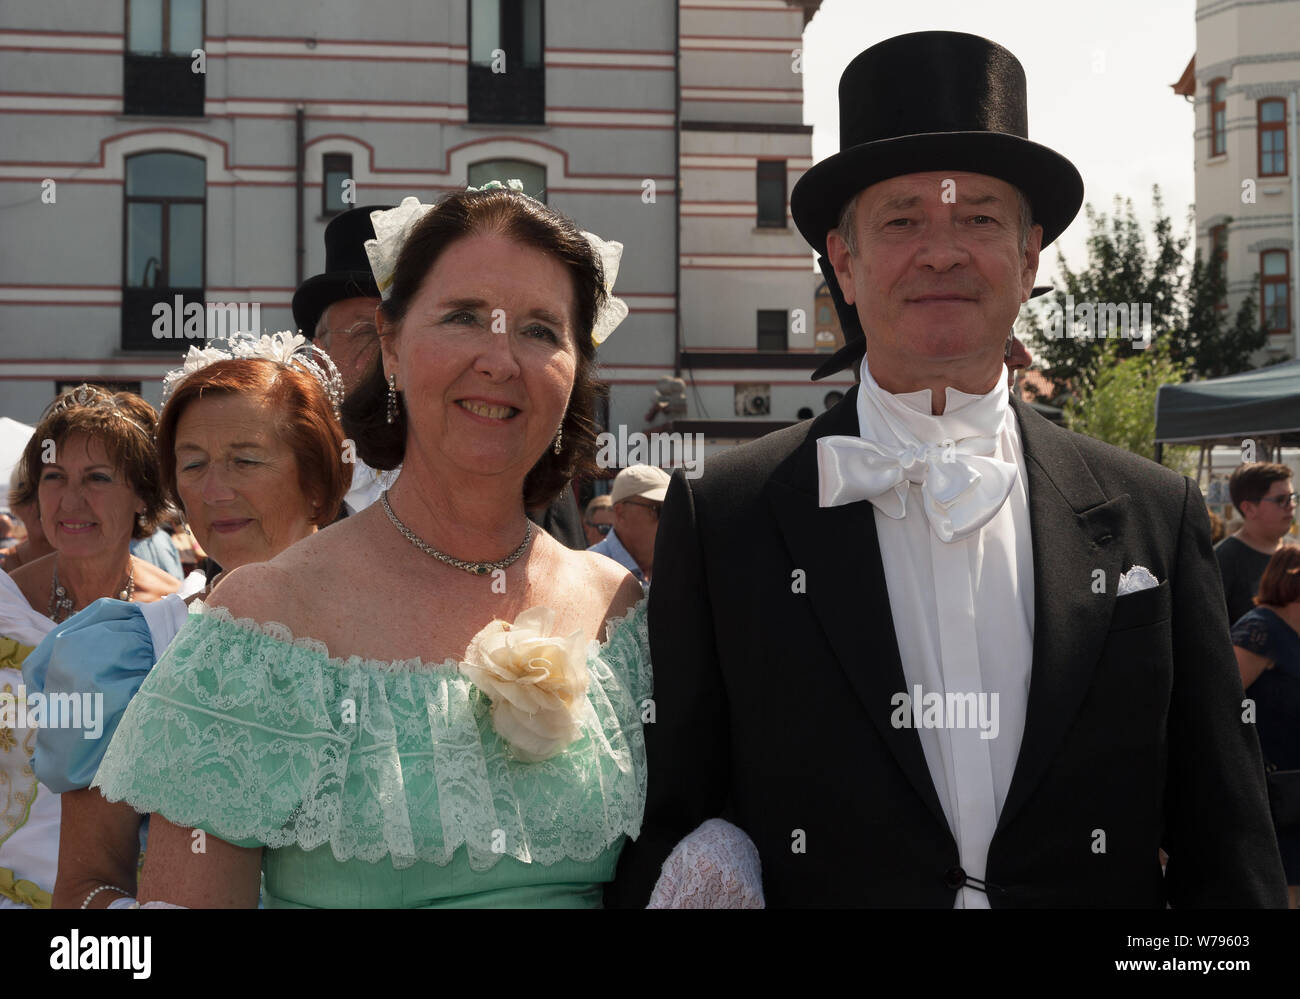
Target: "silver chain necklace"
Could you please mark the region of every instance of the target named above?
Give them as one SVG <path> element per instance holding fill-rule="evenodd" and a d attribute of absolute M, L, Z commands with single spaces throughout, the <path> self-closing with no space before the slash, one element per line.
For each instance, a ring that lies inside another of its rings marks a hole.
<path fill-rule="evenodd" d="M 50 600 L 47 615 L 58 624 L 73 610 L 74 602 L 70 592 L 60 581 L 58 575 L 57 558 L 53 568 Z M 134 560 L 129 558 L 128 571 L 122 588 L 117 598 L 126 602 L 133 602 L 134 586 Z"/>
<path fill-rule="evenodd" d="M 503 559 L 492 562 L 470 562 L 453 557 L 433 548 L 421 539 L 396 517 L 388 501 L 388 489 L 380 495 L 380 501 L 387 516 L 400 533 L 421 551 L 447 564 L 475 575 L 485 575 L 494 570 L 507 568 L 520 558 L 528 546 L 533 535 L 533 523 L 527 522 L 526 532 L 523 540 L 513 553 Z"/>

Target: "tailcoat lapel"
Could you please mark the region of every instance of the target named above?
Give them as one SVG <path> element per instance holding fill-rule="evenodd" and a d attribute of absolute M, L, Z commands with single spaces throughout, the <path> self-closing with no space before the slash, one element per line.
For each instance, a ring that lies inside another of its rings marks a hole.
<path fill-rule="evenodd" d="M 838 404 L 813 422 L 806 439 L 775 470 L 763 489 L 795 567 L 805 570 L 808 600 L 839 662 L 884 742 L 937 821 L 948 827 L 915 729 L 894 727 L 890 721 L 893 695 L 906 690 L 881 557 L 872 503 L 865 500 L 825 509 L 818 505 L 817 438 L 834 434 L 859 435 L 856 385 Z"/>
<path fill-rule="evenodd" d="M 1072 440 L 1072 435 L 1048 422 L 1020 400 L 1013 399 L 1023 444 L 1032 539 L 1035 596 L 1033 658 L 1025 726 L 1014 775 L 999 820 L 999 832 L 1015 817 L 1043 776 L 1073 722 L 1086 693 L 1108 631 L 1123 555 L 1120 542 L 1128 516 L 1130 497 L 1125 493 L 1108 500 Z"/>

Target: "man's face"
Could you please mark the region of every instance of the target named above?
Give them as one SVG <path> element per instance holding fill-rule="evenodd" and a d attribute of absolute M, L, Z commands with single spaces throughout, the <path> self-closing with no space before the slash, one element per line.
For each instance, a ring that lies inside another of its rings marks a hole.
<path fill-rule="evenodd" d="M 967 372 L 977 371 L 990 389 L 1004 360 L 1004 346 L 1019 309 L 1031 294 L 1042 236 L 1041 226 L 1032 226 L 1024 253 L 1020 251 L 1019 203 L 1015 188 L 1003 181 L 981 174 L 940 171 L 899 176 L 869 186 L 858 195 L 854 221 L 858 252 L 853 255 L 837 232 L 828 233 L 828 253 L 847 302 L 855 305 L 865 333 L 873 378 L 889 391 L 911 391 L 919 380 L 959 365 Z"/>
<path fill-rule="evenodd" d="M 640 496 L 635 496 L 614 505 L 615 529 L 621 541 L 632 543 L 633 547 L 652 553 L 657 533 L 662 502 L 649 500 Z"/>
<path fill-rule="evenodd" d="M 316 337 L 315 344 L 327 352 L 338 368 L 344 383 L 345 393 L 350 393 L 360 381 L 369 365 L 378 352 L 379 343 L 375 325 L 375 314 L 381 299 L 365 297 L 355 297 L 332 303 L 325 312 L 326 328 Z"/>
<path fill-rule="evenodd" d="M 608 536 L 608 528 L 614 524 L 614 514 L 611 506 L 602 506 L 594 509 L 585 517 L 584 528 L 587 540 L 589 546 L 598 543 Z"/>
<path fill-rule="evenodd" d="M 1259 503 L 1242 502 L 1243 516 L 1265 535 L 1279 539 L 1289 531 L 1295 514 L 1295 507 L 1290 498 L 1293 491 L 1292 480 L 1274 482 Z"/>

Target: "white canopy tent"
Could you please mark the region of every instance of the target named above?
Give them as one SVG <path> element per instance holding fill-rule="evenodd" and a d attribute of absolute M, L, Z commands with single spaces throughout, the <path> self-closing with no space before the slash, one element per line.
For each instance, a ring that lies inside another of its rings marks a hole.
<path fill-rule="evenodd" d="M 7 417 L 0 417 L 0 508 L 7 508 L 7 496 L 10 477 L 13 467 L 17 465 L 22 453 L 34 431 L 34 427 L 22 423 Z"/>

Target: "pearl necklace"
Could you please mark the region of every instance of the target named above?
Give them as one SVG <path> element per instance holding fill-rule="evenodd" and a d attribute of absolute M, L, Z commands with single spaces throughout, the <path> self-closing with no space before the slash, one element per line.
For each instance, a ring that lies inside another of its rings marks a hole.
<path fill-rule="evenodd" d="M 444 563 L 476 575 L 485 575 L 494 570 L 508 568 L 524 553 L 533 535 L 533 524 L 528 521 L 524 538 L 515 551 L 505 558 L 494 562 L 470 562 L 453 557 L 435 549 L 420 538 L 396 517 L 388 501 L 388 492 L 386 489 L 380 496 L 382 507 L 390 520 L 400 533 L 421 551 L 438 559 Z"/>
<path fill-rule="evenodd" d="M 50 602 L 48 608 L 48 616 L 58 624 L 72 611 L 74 601 L 69 590 L 59 582 L 57 557 L 53 569 Z M 134 591 L 134 562 L 129 555 L 127 577 L 116 599 L 132 603 Z"/>

